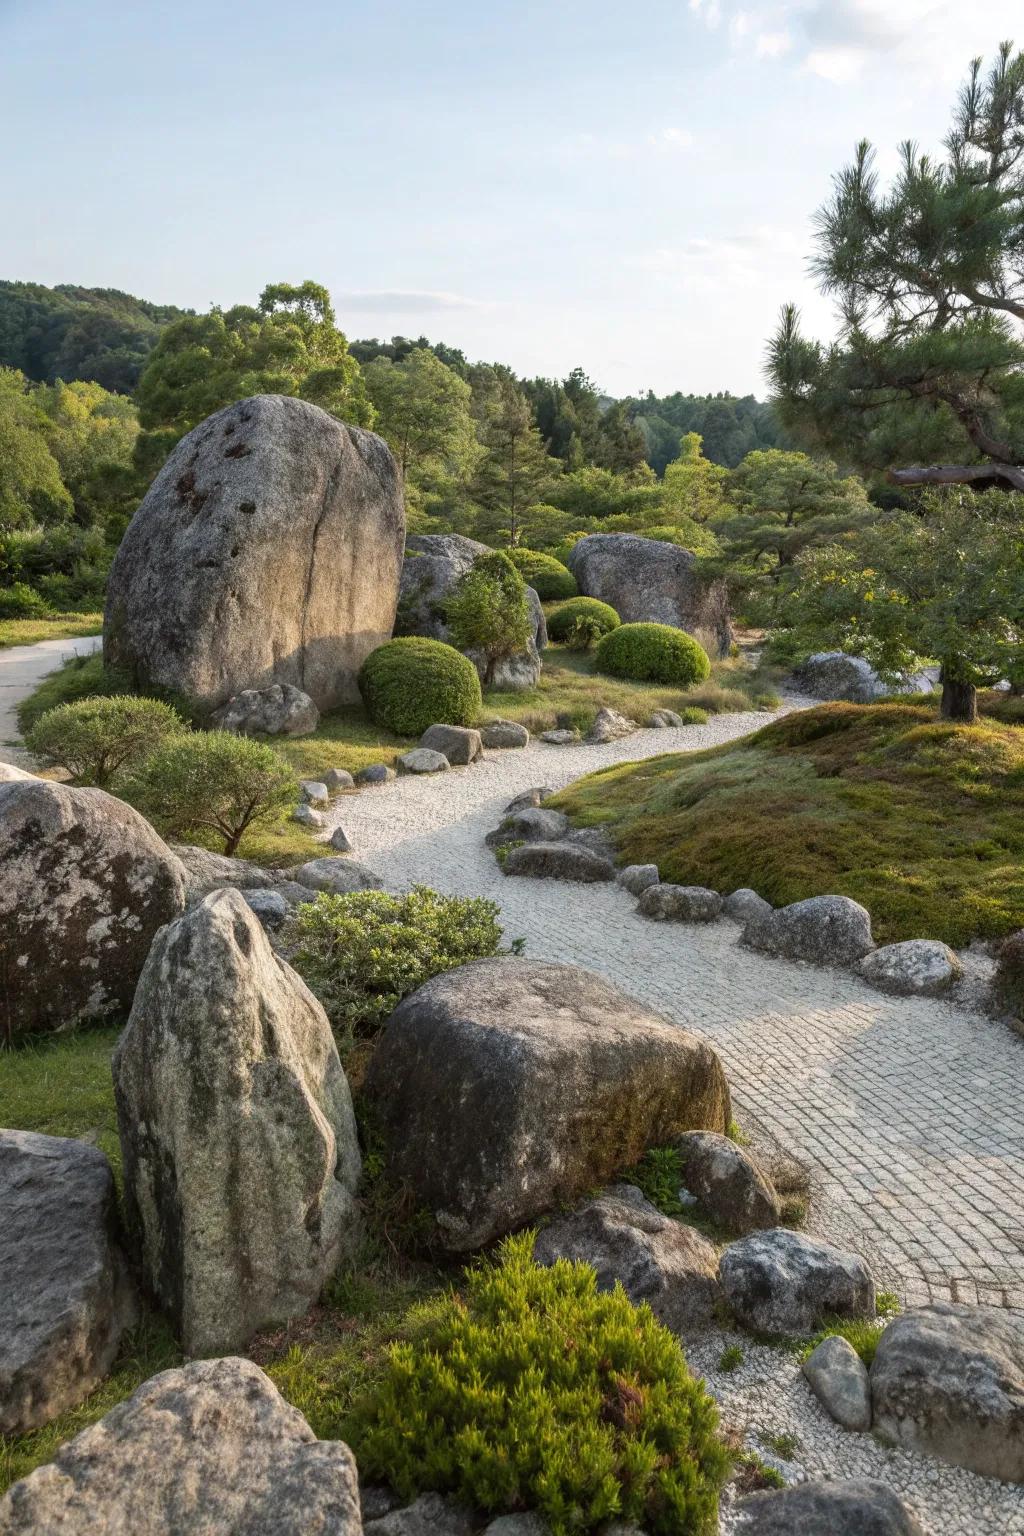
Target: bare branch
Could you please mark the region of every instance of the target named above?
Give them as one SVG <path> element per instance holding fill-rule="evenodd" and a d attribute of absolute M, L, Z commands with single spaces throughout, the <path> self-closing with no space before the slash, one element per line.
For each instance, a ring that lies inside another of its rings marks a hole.
<path fill-rule="evenodd" d="M 981 465 L 945 465 L 919 466 L 888 470 L 886 477 L 889 483 L 899 486 L 966 484 L 999 478 L 1005 480 L 1016 489 L 1024 492 L 1024 466 L 993 462 Z"/>

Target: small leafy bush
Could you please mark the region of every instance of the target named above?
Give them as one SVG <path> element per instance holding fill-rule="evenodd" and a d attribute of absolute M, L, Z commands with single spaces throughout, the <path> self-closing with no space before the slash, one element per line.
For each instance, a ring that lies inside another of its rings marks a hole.
<path fill-rule="evenodd" d="M 159 743 L 188 729 L 171 706 L 154 699 L 125 695 L 93 697 L 62 704 L 45 712 L 31 729 L 26 742 L 32 752 L 66 769 L 77 783 L 105 787 L 118 775 L 138 765 Z"/>
<path fill-rule="evenodd" d="M 433 639 L 409 636 L 393 639 L 370 653 L 359 673 L 359 687 L 366 709 L 375 723 L 401 736 L 420 736 L 431 724 L 440 723 L 469 726 L 482 708 L 480 681 L 474 664 L 453 647 Z"/>
<path fill-rule="evenodd" d="M 400 1000 L 435 975 L 475 959 L 493 956 L 498 950 L 503 931 L 498 924 L 498 904 L 482 898 L 447 897 L 419 885 L 400 897 L 377 890 L 340 895 L 320 894 L 314 902 L 300 906 L 288 925 L 284 942 L 295 949 L 291 961 L 322 1002 L 337 1033 L 346 1041 L 375 1034 Z"/>
<path fill-rule="evenodd" d="M 604 633 L 599 622 L 590 616 L 577 619 L 566 638 L 566 644 L 568 649 L 574 652 L 581 653 L 588 652 L 594 648 Z"/>
<path fill-rule="evenodd" d="M 685 688 L 706 680 L 710 673 L 710 662 L 707 653 L 692 636 L 671 626 L 653 623 L 633 623 L 619 626 L 602 639 L 596 650 L 595 663 L 597 670 L 605 674 L 638 682 L 647 681 Z"/>
<path fill-rule="evenodd" d="M 567 641 L 570 633 L 577 622 L 584 619 L 598 624 L 602 635 L 618 627 L 621 621 L 613 606 L 592 598 L 579 597 L 558 606 L 548 617 L 547 626 L 550 639 L 560 643 Z"/>
<path fill-rule="evenodd" d="M 566 566 L 552 555 L 524 548 L 512 548 L 507 551 L 507 555 L 521 573 L 526 584 L 533 587 L 543 602 L 573 597 L 578 592 L 575 578 Z"/>
<path fill-rule="evenodd" d="M 705 709 L 695 706 L 687 706 L 679 711 L 680 717 L 684 725 L 699 725 L 706 724 L 710 718 L 709 714 Z"/>
<path fill-rule="evenodd" d="M 255 824 L 275 821 L 298 797 L 298 782 L 289 765 L 267 744 L 220 730 L 172 737 L 145 759 L 123 788 L 123 793 L 166 836 L 184 837 L 209 832 L 223 838 L 223 852 L 234 855 L 244 833 Z"/>
<path fill-rule="evenodd" d="M 0 619 L 39 618 L 50 612 L 50 605 L 43 597 L 24 582 L 17 581 L 0 591 Z"/>
<path fill-rule="evenodd" d="M 501 551 L 478 557 L 470 570 L 462 576 L 445 605 L 445 615 L 453 643 L 460 651 L 476 653 L 483 659 L 485 681 L 490 683 L 496 662 L 526 651 L 534 630 L 524 579 L 508 555 Z"/>
<path fill-rule="evenodd" d="M 386 1481 L 407 1501 L 426 1491 L 450 1493 L 487 1512 L 536 1510 L 555 1536 L 587 1532 L 614 1518 L 631 1521 L 660 1536 L 710 1536 L 717 1528 L 718 1494 L 731 1462 L 718 1433 L 718 1410 L 703 1384 L 690 1376 L 680 1344 L 645 1306 L 633 1307 L 621 1287 L 599 1294 L 591 1267 L 562 1260 L 547 1269 L 533 1263 L 533 1233 L 507 1238 L 495 1260 L 468 1271 L 462 1294 L 450 1293 L 418 1308 L 406 1339 L 390 1347 L 382 1377 L 354 1407 L 344 1432 L 367 1478 Z"/>

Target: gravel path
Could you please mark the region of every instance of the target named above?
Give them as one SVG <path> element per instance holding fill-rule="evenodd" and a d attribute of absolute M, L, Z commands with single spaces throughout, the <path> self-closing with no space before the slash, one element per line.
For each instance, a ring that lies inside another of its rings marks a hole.
<path fill-rule="evenodd" d="M 72 656 L 90 654 L 103 644 L 100 636 L 47 640 L 31 645 L 0 648 L 0 760 L 18 764 L 31 765 L 31 761 L 20 742 L 16 711 L 18 704 L 35 690 L 44 677 Z"/>

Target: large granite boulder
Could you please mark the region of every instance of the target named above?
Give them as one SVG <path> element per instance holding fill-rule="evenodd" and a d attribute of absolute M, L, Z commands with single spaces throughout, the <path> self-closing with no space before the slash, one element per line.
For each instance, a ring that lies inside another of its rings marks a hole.
<path fill-rule="evenodd" d="M 170 689 L 203 706 L 214 709 L 246 690 L 287 683 L 309 695 L 320 710 L 359 699 L 356 674 L 368 654 L 391 637 L 404 545 L 404 510 L 400 477 L 388 446 L 377 435 L 346 425 L 311 403 L 292 397 L 261 395 L 238 402 L 210 416 L 176 445 L 129 525 L 110 570 L 104 622 L 104 661 L 128 673 L 137 684 Z"/>
<path fill-rule="evenodd" d="M 657 1317 L 673 1331 L 685 1333 L 713 1322 L 722 1298 L 717 1276 L 718 1258 L 714 1244 L 692 1227 L 666 1217 L 632 1185 L 615 1185 L 567 1214 L 557 1216 L 539 1231 L 533 1252 L 537 1262 L 547 1266 L 562 1258 L 586 1263 L 595 1268 L 599 1290 L 610 1290 L 619 1282 L 634 1304 L 648 1303 Z"/>
<path fill-rule="evenodd" d="M 324 1283 L 353 1248 L 359 1231 L 354 1195 L 361 1165 L 350 1093 L 325 1012 L 298 976 L 274 953 L 256 917 L 237 891 L 216 891 L 158 935 L 140 980 L 130 1018 L 114 1052 L 113 1073 L 124 1165 L 126 1210 L 150 1289 L 175 1320 L 187 1354 L 240 1348 L 259 1329 L 301 1315 L 315 1302 Z"/>
<path fill-rule="evenodd" d="M 628 533 L 590 534 L 576 541 L 567 561 L 581 593 L 612 605 L 623 623 L 658 622 L 709 638 L 711 652 L 726 656 L 732 641 L 727 592 L 723 582 L 706 583 L 698 574 L 696 556 L 677 545 Z"/>
<path fill-rule="evenodd" d="M 242 690 L 212 715 L 211 723 L 219 729 L 245 735 L 276 735 L 299 736 L 314 733 L 319 723 L 319 710 L 309 695 L 290 684 L 275 683 L 265 688 Z"/>
<path fill-rule="evenodd" d="M 154 933 L 184 909 L 186 882 L 184 867 L 152 828 L 132 807 L 98 789 L 77 789 L 41 779 L 0 783 L 0 1046 L 29 1033 L 62 1031 L 86 1020 L 128 1012 Z"/>
<path fill-rule="evenodd" d="M 924 1529 L 910 1509 L 886 1483 L 865 1478 L 808 1482 L 782 1490 L 758 1493 L 739 1500 L 734 1507 L 742 1522 L 735 1529 L 744 1536 L 925 1536 Z"/>
<path fill-rule="evenodd" d="M 821 895 L 756 914 L 748 919 L 740 940 L 748 947 L 770 955 L 834 966 L 853 965 L 874 948 L 870 915 L 864 907 L 847 897 L 839 895 Z"/>
<path fill-rule="evenodd" d="M 727 1301 L 741 1324 L 759 1333 L 777 1336 L 811 1334 L 827 1317 L 872 1318 L 875 1314 L 875 1288 L 869 1268 L 859 1256 L 783 1227 L 756 1232 L 729 1245 L 722 1253 L 719 1272 Z"/>
<path fill-rule="evenodd" d="M 407 540 L 395 627 L 395 635 L 420 635 L 450 643 L 451 637 L 445 616 L 445 604 L 460 580 L 481 556 L 494 553 L 488 546 L 460 534 L 409 535 Z M 546 623 L 542 605 L 535 589 L 526 587 L 533 633 L 526 652 L 499 661 L 492 666 L 490 686 L 509 691 L 522 691 L 536 686 L 541 672 L 540 652 L 548 643 Z M 469 653 L 483 680 L 487 666 L 487 658 Z"/>
<path fill-rule="evenodd" d="M 615 868 L 609 858 L 579 843 L 564 841 L 539 841 L 512 848 L 504 859 L 503 872 L 506 876 L 551 879 L 588 883 L 611 881 L 615 878 Z"/>
<path fill-rule="evenodd" d="M 716 892 L 704 887 L 684 886 L 667 883 L 650 884 L 639 896 L 637 910 L 640 914 L 656 921 L 675 921 L 693 923 L 705 923 L 715 921 L 722 912 L 722 897 Z"/>
<path fill-rule="evenodd" d="M 13 782 L 36 781 L 38 776 L 16 765 L 0 761 L 0 784 Z"/>
<path fill-rule="evenodd" d="M 880 1339 L 870 1374 L 875 1433 L 886 1442 L 925 1453 L 983 1475 L 1011 1482 L 1024 1482 L 1024 1327 L 1019 1316 L 998 1308 L 939 1302 L 904 1314 L 888 1325 Z"/>
<path fill-rule="evenodd" d="M 0 1433 L 12 1434 L 42 1425 L 81 1402 L 109 1372 L 124 1331 L 136 1321 L 135 1296 L 119 1246 L 116 1195 L 110 1166 L 103 1152 L 80 1141 L 0 1129 L 0 1273 L 3 1299 L 0 1326 Z"/>
<path fill-rule="evenodd" d="M 265 1373 L 250 1360 L 232 1357 L 194 1362 L 149 1378 L 132 1396 L 56 1451 L 55 1459 L 14 1485 L 0 1502 L 0 1536 L 182 1536 L 191 1532 L 214 1536 L 361 1536 L 358 1478 L 353 1454 L 341 1441 L 319 1441 L 299 1411 L 286 1403 Z"/>
<path fill-rule="evenodd" d="M 857 968 L 862 977 L 879 990 L 896 995 L 914 995 L 937 996 L 948 990 L 961 976 L 963 968 L 955 952 L 943 943 L 935 940 L 906 940 L 881 947 L 866 955 Z"/>
<path fill-rule="evenodd" d="M 923 673 L 901 678 L 892 683 L 884 682 L 864 658 L 835 651 L 814 654 L 794 670 L 792 680 L 793 686 L 817 699 L 828 701 L 839 700 L 858 703 L 868 703 L 893 694 L 929 694 L 934 686 L 933 678 Z"/>
<path fill-rule="evenodd" d="M 504 956 L 473 962 L 436 977 L 403 1000 L 388 1020 L 370 1065 L 365 1086 L 384 1135 L 389 1173 L 435 1215 L 444 1243 L 454 1251 L 472 1250 L 605 1182 L 636 1162 L 645 1150 L 695 1128 L 725 1129 L 730 1118 L 729 1095 L 721 1063 L 708 1045 L 598 977 L 572 966 Z"/>
<path fill-rule="evenodd" d="M 769 1176 L 747 1152 L 728 1137 L 714 1132 L 696 1131 L 683 1136 L 677 1143 L 686 1187 L 696 1198 L 707 1215 L 726 1232 L 742 1234 L 778 1226 L 781 1214 L 780 1201 Z"/>

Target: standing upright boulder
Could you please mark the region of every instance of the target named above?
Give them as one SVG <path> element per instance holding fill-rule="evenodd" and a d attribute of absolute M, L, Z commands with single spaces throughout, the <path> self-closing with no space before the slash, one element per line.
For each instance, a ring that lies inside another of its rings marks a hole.
<path fill-rule="evenodd" d="M 25 1034 L 64 1031 L 83 1021 L 128 1012 L 154 933 L 185 907 L 186 869 L 143 817 L 126 803 L 97 789 L 79 789 L 39 779 L 0 783 L 0 1046 Z"/>
<path fill-rule="evenodd" d="M 723 582 L 706 583 L 698 573 L 696 557 L 689 551 L 671 543 L 626 533 L 585 535 L 574 544 L 567 561 L 581 593 L 612 605 L 623 623 L 652 622 L 668 625 L 710 638 L 709 649 L 726 656 L 732 641 L 727 592 Z"/>
<path fill-rule="evenodd" d="M 126 671 L 138 685 L 170 689 L 211 710 L 246 690 L 287 683 L 309 695 L 320 710 L 358 700 L 356 674 L 368 654 L 390 637 L 395 615 L 404 539 L 403 496 L 395 461 L 383 440 L 300 399 L 266 394 L 241 401 L 209 417 L 177 444 L 130 523 L 110 571 L 104 625 L 104 664 Z"/>
<path fill-rule="evenodd" d="M 129 1225 L 140 1248 L 144 1277 L 158 1300 L 173 1315 L 187 1354 L 224 1352 L 244 1345 L 255 1331 L 305 1313 L 359 1236 L 354 1197 L 361 1167 L 350 1092 L 324 1010 L 296 974 L 273 952 L 258 921 L 239 892 L 220 889 L 158 934 L 140 981 L 131 1015 L 115 1051 L 113 1069 Z"/>

